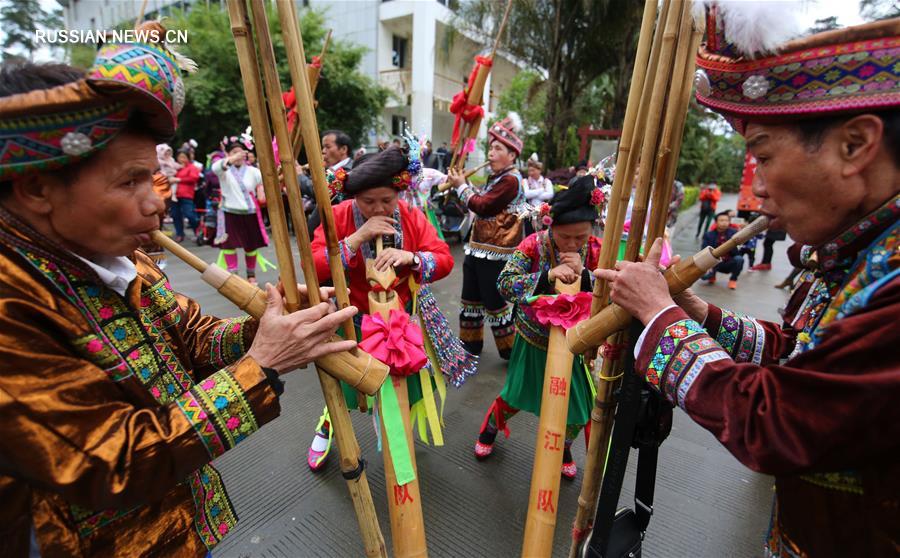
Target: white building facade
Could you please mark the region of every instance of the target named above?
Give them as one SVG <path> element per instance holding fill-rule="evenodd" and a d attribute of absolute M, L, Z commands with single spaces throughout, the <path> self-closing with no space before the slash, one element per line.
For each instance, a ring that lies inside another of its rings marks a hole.
<path fill-rule="evenodd" d="M 432 138 L 436 150 L 445 141 L 449 146 L 454 120 L 449 108 L 453 96 L 462 89 L 478 54 L 486 54 L 491 47 L 453 30 L 453 13 L 448 7 L 450 0 L 300 0 L 297 7 L 315 9 L 324 13 L 326 27 L 333 29 L 333 38 L 367 47 L 359 70 L 390 90 L 392 94 L 383 112 L 379 128 L 371 133 L 368 142 L 371 148 L 379 140 L 389 140 L 401 133 L 405 125 L 417 135 L 425 134 Z M 70 29 L 110 29 L 122 21 L 136 18 L 143 0 L 56 0 L 64 7 L 66 27 Z M 485 89 L 484 106 L 487 113 L 494 110 L 498 94 L 508 85 L 520 68 L 498 53 Z M 189 8 L 192 3 L 218 0 L 147 0 L 146 15 L 155 17 L 172 9 Z M 483 122 L 478 140 L 485 139 L 486 128 Z M 484 157 L 480 149 L 471 157 L 477 161 Z"/>

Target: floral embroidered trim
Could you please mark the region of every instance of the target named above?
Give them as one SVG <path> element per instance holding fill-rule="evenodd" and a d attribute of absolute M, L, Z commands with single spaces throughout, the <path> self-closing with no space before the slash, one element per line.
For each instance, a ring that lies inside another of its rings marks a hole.
<path fill-rule="evenodd" d="M 194 525 L 200 537 L 209 550 L 216 546 L 237 523 L 238 519 L 219 473 L 213 466 L 208 464 L 193 473 L 189 480 L 195 507 Z"/>
<path fill-rule="evenodd" d="M 179 323 L 182 317 L 175 293 L 167 279 L 163 277 L 156 283 L 143 291 L 140 298 L 141 312 L 146 312 L 148 317 L 158 329 L 165 329 Z"/>
<path fill-rule="evenodd" d="M 420 251 L 415 253 L 418 256 L 420 263 L 419 271 L 421 284 L 428 284 L 432 282 L 433 277 L 436 266 L 436 261 L 432 252 Z"/>
<path fill-rule="evenodd" d="M 178 398 L 178 405 L 200 436 L 212 457 L 216 457 L 226 450 L 232 448 L 259 428 L 252 410 L 245 398 L 243 391 L 229 369 L 222 369 L 205 379 Z M 211 433 L 214 428 L 215 436 Z"/>
<path fill-rule="evenodd" d="M 754 319 L 745 315 L 722 309 L 722 320 L 716 338 L 720 346 L 737 362 L 751 362 L 760 364 L 765 342 L 765 333 L 761 325 Z"/>
<path fill-rule="evenodd" d="M 128 515 L 137 508 L 122 510 L 109 509 L 98 512 L 92 511 L 73 504 L 68 507 L 75 521 L 79 536 L 82 538 L 88 537 L 99 529 L 111 524 L 119 519 Z"/>
<path fill-rule="evenodd" d="M 704 329 L 695 320 L 681 320 L 672 324 L 665 329 L 647 369 L 646 378 L 651 385 L 658 386 L 665 371 L 676 352 L 681 341 L 690 336 L 704 334 Z"/>
<path fill-rule="evenodd" d="M 240 318 L 224 320 L 214 328 L 210 338 L 210 364 L 218 369 L 234 363 L 244 355 L 247 349 L 245 343 L 244 328 L 250 317 L 245 316 Z"/>

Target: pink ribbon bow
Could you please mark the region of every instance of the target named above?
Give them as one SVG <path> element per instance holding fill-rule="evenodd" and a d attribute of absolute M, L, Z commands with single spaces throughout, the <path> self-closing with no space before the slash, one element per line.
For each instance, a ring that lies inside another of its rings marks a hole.
<path fill-rule="evenodd" d="M 359 343 L 359 347 L 390 367 L 392 375 L 403 377 L 419 372 L 427 363 L 427 357 L 423 349 L 424 341 L 422 332 L 418 324 L 411 322 L 409 315 L 400 310 L 392 309 L 389 315 L 389 324 L 378 314 L 364 316 L 362 323 L 362 336 L 363 340 Z"/>
<path fill-rule="evenodd" d="M 555 296 L 543 296 L 526 306 L 526 311 L 543 326 L 557 326 L 567 330 L 590 316 L 590 310 L 592 295 L 588 292 L 580 292 L 574 295 L 562 294 Z"/>

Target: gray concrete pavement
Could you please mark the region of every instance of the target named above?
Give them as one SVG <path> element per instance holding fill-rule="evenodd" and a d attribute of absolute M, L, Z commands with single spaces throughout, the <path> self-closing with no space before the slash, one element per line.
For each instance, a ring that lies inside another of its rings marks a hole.
<path fill-rule="evenodd" d="M 281 416 L 217 461 L 240 517 L 240 524 L 213 553 L 217 558 L 254 557 L 361 556 L 362 549 L 348 492 L 334 460 L 323 471 L 312 475 L 305 463 L 306 450 L 324 403 L 315 376 L 308 370 L 287 375 Z M 506 364 L 497 357 L 492 341 L 487 341 L 479 372 L 461 390 L 450 392 L 445 413 L 445 447 L 416 444 L 428 544 L 431 557 L 519 556 L 527 504 L 536 424 L 534 417 L 522 415 L 511 421 L 512 437 L 499 438 L 494 456 L 485 463 L 476 462 L 471 452 L 484 411 L 503 385 Z M 655 510 L 644 545 L 647 557 L 697 556 L 708 557 L 760 555 L 772 498 L 772 480 L 745 469 L 708 434 L 676 409 L 673 432 L 660 451 Z M 721 280 L 716 286 L 697 286 L 696 291 L 711 302 L 770 319 L 777 319 L 777 309 L 785 303 L 786 294 L 771 287 L 790 271 L 784 253 L 787 243 L 778 243 L 773 272 L 743 274 L 737 291 L 729 291 Z M 376 450 L 372 419 L 354 411 L 353 421 L 364 456 L 369 461 L 368 476 L 382 528 L 390 548 L 382 459 Z M 225 316 L 238 314 L 232 305 L 207 288 L 187 266 L 171 258 L 167 272 L 177 289 L 199 300 L 206 312 Z M 580 473 L 574 482 L 562 481 L 554 555 L 565 556 L 584 463 L 584 444 L 580 439 L 573 449 Z M 449 277 L 434 285 L 437 297 L 455 330 L 462 269 L 459 264 Z M 676 253 L 691 254 L 700 246 L 693 238 L 696 210 L 681 215 L 684 226 L 672 239 Z M 633 506 L 634 459 L 632 454 L 621 502 Z M 208 261 L 215 260 L 215 250 L 205 247 L 191 249 Z M 734 207 L 734 196 L 725 196 L 719 207 Z M 261 281 L 277 279 L 274 271 L 260 274 Z M 461 246 L 452 247 L 458 263 L 462 263 Z M 274 252 L 268 248 L 265 255 L 274 261 Z"/>

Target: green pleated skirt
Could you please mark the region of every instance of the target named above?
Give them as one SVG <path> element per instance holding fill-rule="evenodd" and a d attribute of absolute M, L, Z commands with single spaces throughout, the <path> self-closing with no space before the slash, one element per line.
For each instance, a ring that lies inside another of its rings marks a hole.
<path fill-rule="evenodd" d="M 513 407 L 539 416 L 541 404 L 547 357 L 547 352 L 526 341 L 521 335 L 517 334 L 514 343 L 507 371 L 505 384 L 500 394 L 501 398 Z M 584 365 L 583 357 L 578 356 L 573 360 L 567 420 L 567 425 L 584 425 L 589 421 L 593 404 L 594 392 L 589 373 Z"/>

